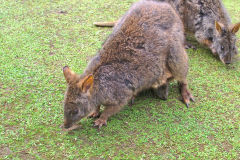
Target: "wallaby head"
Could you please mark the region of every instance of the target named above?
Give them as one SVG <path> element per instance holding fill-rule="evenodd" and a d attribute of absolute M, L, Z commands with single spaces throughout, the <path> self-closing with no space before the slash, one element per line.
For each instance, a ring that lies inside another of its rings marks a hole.
<path fill-rule="evenodd" d="M 225 64 L 230 64 L 232 60 L 232 57 L 238 53 L 238 51 L 236 45 L 236 34 L 238 31 L 240 27 L 240 23 L 238 23 L 229 27 L 230 26 L 226 26 L 219 22 L 215 21 L 215 25 L 216 33 L 215 37 L 211 40 L 213 42 L 209 42 L 209 46 L 213 53 L 218 55 L 221 61 Z"/>
<path fill-rule="evenodd" d="M 63 73 L 68 85 L 68 86 L 67 90 L 65 94 L 64 105 L 64 127 L 67 128 L 71 127 L 74 123 L 85 117 L 91 113 L 94 105 L 91 103 L 92 96 L 91 98 L 91 93 L 93 89 L 93 77 L 92 75 L 88 75 L 84 77 L 83 78 L 77 75 L 66 66 L 66 67 L 63 68 Z"/>

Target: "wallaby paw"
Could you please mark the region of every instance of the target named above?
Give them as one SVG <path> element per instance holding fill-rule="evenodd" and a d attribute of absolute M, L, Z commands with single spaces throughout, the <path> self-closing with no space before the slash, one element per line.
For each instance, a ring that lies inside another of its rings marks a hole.
<path fill-rule="evenodd" d="M 100 112 L 94 111 L 96 112 L 94 112 L 87 116 L 89 117 L 86 118 L 98 118 L 100 116 Z"/>
<path fill-rule="evenodd" d="M 182 99 L 183 103 L 185 103 L 187 107 L 188 109 L 189 107 L 190 101 L 195 102 L 194 98 L 193 97 L 189 91 L 187 89 L 186 91 L 182 93 Z"/>
<path fill-rule="evenodd" d="M 197 49 L 196 46 L 195 46 L 190 43 L 188 41 L 185 45 L 185 49 L 191 49 L 196 50 Z"/>
<path fill-rule="evenodd" d="M 179 86 L 179 90 L 181 94 L 182 98 L 181 99 L 183 102 L 184 103 L 186 104 L 187 108 L 189 108 L 189 105 L 190 101 L 195 102 L 195 101 L 192 95 L 188 89 L 187 86 L 187 84 L 183 84 L 179 82 L 178 81 Z"/>
<path fill-rule="evenodd" d="M 97 119 L 94 123 L 94 127 L 98 127 L 100 129 L 103 125 L 107 126 L 107 120 L 105 120 L 98 118 L 100 119 Z"/>

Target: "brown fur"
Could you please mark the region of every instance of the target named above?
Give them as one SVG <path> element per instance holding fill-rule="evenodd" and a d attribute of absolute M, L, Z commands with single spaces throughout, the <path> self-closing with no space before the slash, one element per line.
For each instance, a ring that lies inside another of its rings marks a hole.
<path fill-rule="evenodd" d="M 105 108 L 99 119 L 95 121 L 95 125 L 100 127 L 107 123 L 107 119 L 114 114 L 120 111 L 123 106 L 128 104 L 140 91 L 151 88 L 155 88 L 157 94 L 161 97 L 166 97 L 167 90 L 162 91 L 158 88 L 166 88 L 168 84 L 168 79 L 175 78 L 179 83 L 182 96 L 184 101 L 187 105 L 192 97 L 187 88 L 188 58 L 183 45 L 184 40 L 183 27 L 182 22 L 171 6 L 166 3 L 149 2 L 141 1 L 132 6 L 130 10 L 123 16 L 115 27 L 112 33 L 105 42 L 99 52 L 91 61 L 85 71 L 82 75 L 77 75 L 67 67 L 64 67 L 63 72 L 68 84 L 68 87 L 65 95 L 64 108 L 64 125 L 66 128 L 70 127 L 76 122 L 89 115 L 95 117 L 99 112 L 100 105 L 103 105 Z"/>

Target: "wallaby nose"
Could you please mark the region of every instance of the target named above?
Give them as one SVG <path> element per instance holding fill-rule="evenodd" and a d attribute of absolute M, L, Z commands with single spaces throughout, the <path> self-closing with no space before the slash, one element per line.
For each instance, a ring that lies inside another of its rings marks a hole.
<path fill-rule="evenodd" d="M 70 128 L 70 125 L 65 125 L 64 123 L 64 128 L 66 129 Z"/>
<path fill-rule="evenodd" d="M 225 64 L 227 64 L 227 65 L 231 63 L 232 59 L 232 55 L 231 54 L 227 54 L 229 55 L 225 57 L 224 60 Z"/>
<path fill-rule="evenodd" d="M 227 65 L 231 63 L 232 60 L 230 56 L 225 59 L 225 64 L 227 64 Z"/>
<path fill-rule="evenodd" d="M 66 121 L 68 120 L 64 119 L 64 128 L 67 129 L 71 127 L 71 124 Z"/>

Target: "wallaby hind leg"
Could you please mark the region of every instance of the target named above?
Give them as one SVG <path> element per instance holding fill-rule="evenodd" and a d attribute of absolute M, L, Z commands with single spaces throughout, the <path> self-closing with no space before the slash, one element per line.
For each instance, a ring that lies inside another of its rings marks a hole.
<path fill-rule="evenodd" d="M 178 81 L 182 97 L 183 101 L 186 105 L 188 108 L 190 101 L 190 100 L 194 101 L 193 97 L 188 89 L 187 75 L 188 73 L 188 58 L 184 48 L 183 44 L 179 43 L 175 43 L 175 45 L 170 49 L 170 53 L 168 59 L 168 65 L 171 72 L 174 78 Z"/>

